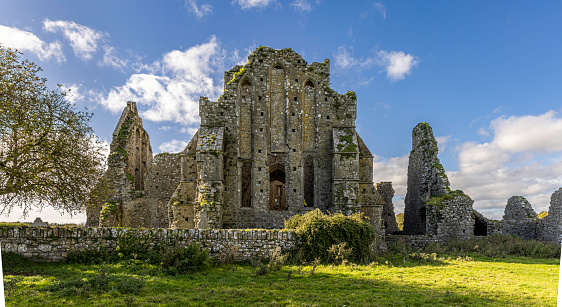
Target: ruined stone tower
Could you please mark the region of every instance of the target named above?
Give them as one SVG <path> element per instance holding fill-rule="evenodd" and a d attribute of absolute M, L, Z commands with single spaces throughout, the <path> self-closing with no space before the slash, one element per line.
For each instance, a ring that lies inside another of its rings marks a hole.
<path fill-rule="evenodd" d="M 113 133 L 112 141 L 110 145 L 110 154 L 108 158 L 108 168 L 104 176 L 106 178 L 113 189 L 113 195 L 103 203 L 98 204 L 89 210 L 87 224 L 89 226 L 120 226 L 119 222 L 123 216 L 123 204 L 132 200 L 141 195 L 144 188 L 146 175 L 151 165 L 153 156 L 148 135 L 142 124 L 142 120 L 138 114 L 136 103 L 129 101 L 123 112 Z"/>
<path fill-rule="evenodd" d="M 302 57 L 290 49 L 276 50 L 266 47 L 260 47 L 249 56 L 249 62 L 224 73 L 225 92 L 215 103 L 202 96 L 200 100 L 201 127 L 181 155 L 181 180 L 169 203 L 169 219 L 172 228 L 278 228 L 283 226 L 284 220 L 293 215 L 317 208 L 347 213 L 363 212 L 370 217 L 375 228 L 380 229 L 380 221 L 382 200 L 373 186 L 372 155 L 355 130 L 356 96 L 352 91 L 341 96 L 329 87 L 330 68 L 329 61 L 308 64 Z"/>
<path fill-rule="evenodd" d="M 407 193 L 405 198 L 404 229 L 405 234 L 426 234 L 426 224 L 427 210 L 425 201 L 434 196 L 442 196 L 450 191 L 448 179 L 442 166 L 437 156 L 438 152 L 438 146 L 433 134 L 432 128 L 426 123 L 420 123 L 413 129 L 412 136 L 412 150 L 409 157 L 407 188 Z"/>

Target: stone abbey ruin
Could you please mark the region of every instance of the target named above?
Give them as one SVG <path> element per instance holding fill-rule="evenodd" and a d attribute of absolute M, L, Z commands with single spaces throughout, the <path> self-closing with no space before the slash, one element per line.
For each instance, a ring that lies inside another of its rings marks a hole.
<path fill-rule="evenodd" d="M 354 92 L 339 94 L 330 89 L 330 61 L 309 64 L 299 55 L 290 49 L 277 50 L 261 46 L 248 57 L 249 63 L 236 66 L 224 74 L 224 93 L 215 103 L 202 96 L 199 101 L 201 126 L 181 153 L 163 153 L 153 156 L 148 134 L 143 127 L 135 102 L 128 102 L 114 131 L 105 176 L 112 188 L 112 195 L 105 201 L 88 206 L 86 226 L 203 229 L 282 228 L 286 218 L 317 208 L 325 212 L 364 213 L 378 234 L 426 235 L 441 241 L 495 233 L 514 234 L 526 238 L 560 241 L 562 233 L 562 188 L 553 194 L 548 216 L 539 220 L 528 202 L 521 195 L 509 199 L 502 221 L 489 220 L 472 208 L 473 200 L 461 191 L 453 191 L 444 170 L 437 157 L 438 149 L 431 127 L 425 122 L 414 127 L 408 170 L 408 184 L 405 206 L 404 230 L 399 232 L 392 201 L 394 191 L 390 182 L 373 183 L 373 156 L 356 131 L 357 98 Z"/>

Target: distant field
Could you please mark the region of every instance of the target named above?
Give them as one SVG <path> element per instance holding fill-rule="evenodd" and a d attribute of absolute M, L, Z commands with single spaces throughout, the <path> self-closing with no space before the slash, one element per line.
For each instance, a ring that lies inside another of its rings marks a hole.
<path fill-rule="evenodd" d="M 115 264 L 97 265 L 72 265 L 61 263 L 20 263 L 4 267 L 4 280 L 7 306 L 258 306 L 488 306 L 556 306 L 560 260 L 517 258 L 507 258 L 497 259 L 480 257 L 452 259 L 437 258 L 433 255 L 423 255 L 416 260 L 407 260 L 405 264 L 398 256 L 391 256 L 366 266 L 352 265 L 335 266 L 319 265 L 313 271 L 310 265 L 286 265 L 279 271 L 274 271 L 266 275 L 256 276 L 255 271 L 250 264 L 229 264 L 214 267 L 207 271 L 183 276 L 166 276 L 155 266 L 132 260 Z"/>

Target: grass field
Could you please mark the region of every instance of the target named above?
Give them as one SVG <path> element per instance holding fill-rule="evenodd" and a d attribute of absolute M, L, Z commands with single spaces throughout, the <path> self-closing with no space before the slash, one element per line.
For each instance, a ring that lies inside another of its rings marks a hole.
<path fill-rule="evenodd" d="M 415 260 L 410 259 L 405 262 L 398 256 L 389 256 L 365 266 L 351 264 L 335 266 L 285 265 L 279 271 L 273 270 L 268 274 L 258 276 L 250 264 L 228 264 L 215 266 L 206 271 L 182 276 L 169 276 L 159 272 L 158 267 L 133 260 L 113 264 L 95 265 L 71 265 L 63 263 L 19 263 L 4 267 L 4 280 L 7 306 L 261 306 L 531 306 L 555 306 L 558 286 L 559 259 L 535 259 L 516 257 L 496 259 L 475 256 L 455 259 L 451 258 L 438 258 L 434 255 L 423 254 Z"/>

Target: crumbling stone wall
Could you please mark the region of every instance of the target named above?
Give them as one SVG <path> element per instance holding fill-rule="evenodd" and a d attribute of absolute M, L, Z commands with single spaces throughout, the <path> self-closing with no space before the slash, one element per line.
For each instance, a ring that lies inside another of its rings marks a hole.
<path fill-rule="evenodd" d="M 426 233 L 427 208 L 424 201 L 436 196 L 441 196 L 450 192 L 449 182 L 444 170 L 437 156 L 438 152 L 438 145 L 433 135 L 433 131 L 429 124 L 425 123 L 420 123 L 413 129 L 412 136 L 412 150 L 409 157 L 408 171 L 407 192 L 405 199 L 404 233 L 412 235 Z"/>
<path fill-rule="evenodd" d="M 536 213 L 529 202 L 522 196 L 513 196 L 508 201 L 504 213 L 502 223 L 502 234 L 511 234 L 516 235 L 524 239 L 535 239 L 537 236 L 537 227 L 538 221 Z"/>
<path fill-rule="evenodd" d="M 180 181 L 180 154 L 161 153 L 155 156 L 150 169 L 146 176 L 144 192 L 136 198 L 122 204 L 123 210 L 122 225 L 129 227 L 162 228 L 166 228 L 169 226 L 168 213 L 168 203 Z"/>
<path fill-rule="evenodd" d="M 122 226 L 124 215 L 131 211 L 124 210 L 124 204 L 130 202 L 143 195 L 146 175 L 152 163 L 152 150 L 150 144 L 149 137 L 142 124 L 142 120 L 138 114 L 136 103 L 129 101 L 121 116 L 113 133 L 113 137 L 110 146 L 110 153 L 108 159 L 108 168 L 104 176 L 108 181 L 114 192 L 107 200 L 95 205 L 88 210 L 87 225 L 92 226 Z"/>
<path fill-rule="evenodd" d="M 236 66 L 225 74 L 225 93 L 214 103 L 203 96 L 200 100 L 201 128 L 189 144 L 205 144 L 203 132 L 212 129 L 221 129 L 221 149 L 210 152 L 200 146 L 189 145 L 182 154 L 182 169 L 196 169 L 197 180 L 182 179 L 169 204 L 170 226 L 178 228 L 188 227 L 203 228 L 278 228 L 283 226 L 284 220 L 293 215 L 317 208 L 327 211 L 358 212 L 375 212 L 383 206 L 372 182 L 372 156 L 355 130 L 357 96 L 351 91 L 342 96 L 329 88 L 330 62 L 308 64 L 302 57 L 290 49 L 277 50 L 266 47 L 260 47 L 248 57 L 248 64 Z M 373 214 L 373 227 L 380 228 L 380 214 Z M 204 176 L 211 171 L 220 175 L 210 179 Z"/>
<path fill-rule="evenodd" d="M 549 210 L 547 216 L 540 220 L 540 233 L 539 238 L 543 240 L 549 241 L 560 242 L 562 241 L 562 187 L 552 194 L 550 202 Z"/>
<path fill-rule="evenodd" d="M 473 216 L 473 200 L 461 191 L 456 191 L 439 197 L 434 197 L 426 201 L 427 213 L 427 234 L 435 236 L 441 242 L 446 242 L 454 238 L 463 239 L 468 239 L 474 235 L 474 226 L 475 222 Z"/>
<path fill-rule="evenodd" d="M 381 182 L 376 184 L 376 188 L 382 198 L 384 202 L 383 204 L 382 217 L 384 224 L 386 234 L 391 234 L 395 232 L 399 231 L 397 223 L 392 200 L 394 196 L 395 192 L 392 187 L 392 182 Z"/>
<path fill-rule="evenodd" d="M 70 252 L 91 249 L 103 248 L 108 252 L 115 252 L 118 240 L 125 234 L 141 237 L 149 237 L 153 245 L 169 237 L 177 238 L 179 246 L 186 246 L 191 243 L 197 243 L 210 250 L 211 256 L 223 256 L 229 252 L 235 260 L 239 261 L 254 258 L 268 258 L 272 252 L 279 248 L 284 252 L 296 244 L 296 238 L 292 232 L 284 230 L 207 230 L 197 229 L 181 230 L 159 229 L 109 228 L 94 228 L 24 227 L 1 227 L 0 232 L 0 247 L 3 252 L 14 252 L 30 258 L 51 261 L 64 261 Z"/>

